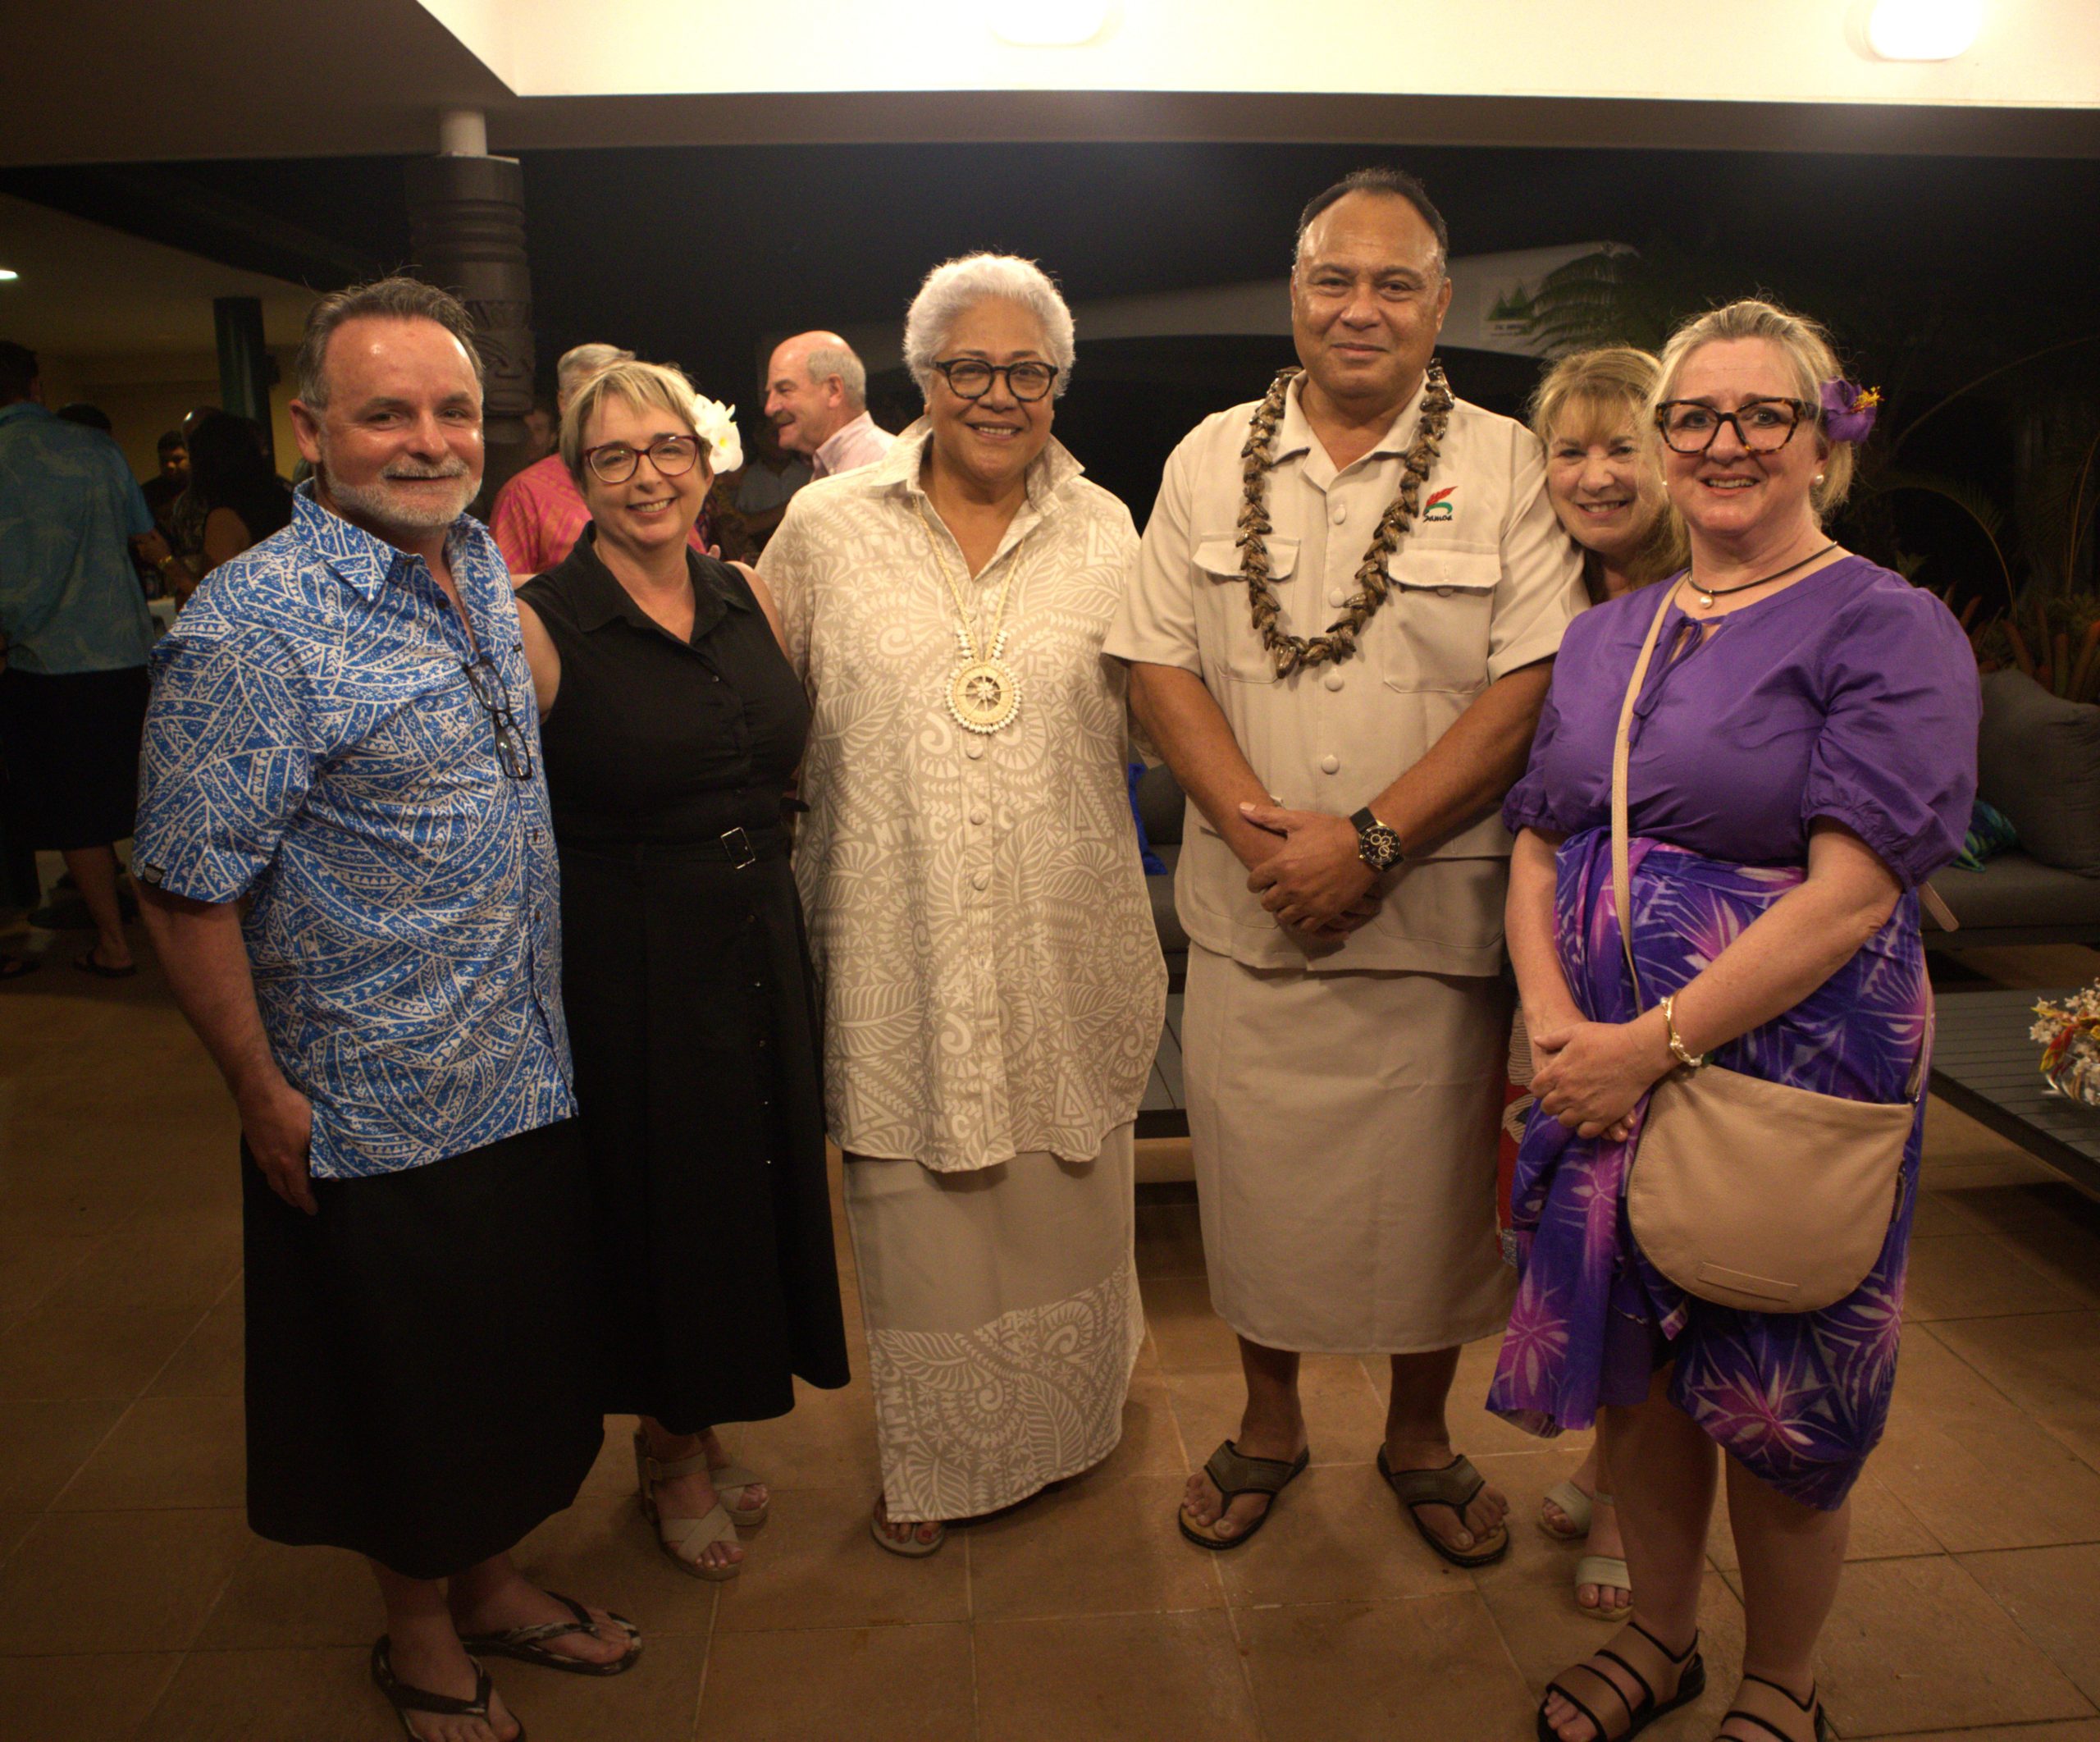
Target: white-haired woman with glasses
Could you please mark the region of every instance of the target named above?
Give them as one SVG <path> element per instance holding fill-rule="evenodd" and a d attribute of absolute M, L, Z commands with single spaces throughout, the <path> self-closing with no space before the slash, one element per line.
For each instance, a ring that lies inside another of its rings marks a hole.
<path fill-rule="evenodd" d="M 1100 654 L 1137 542 L 1130 516 L 1050 435 L 1074 358 L 1072 317 L 1048 277 L 1029 261 L 980 254 L 930 272 L 908 313 L 904 348 L 927 413 L 874 466 L 815 483 L 795 496 L 763 560 L 814 706 L 796 863 L 824 996 L 829 1128 L 846 1155 L 846 1198 L 866 1325 L 883 1485 L 871 1524 L 876 1542 L 900 1555 L 932 1553 L 950 1521 L 993 1512 L 1101 1461 L 1115 1446 L 1143 1324 L 1134 1265 L 1133 1120 L 1160 1034 L 1166 985 L 1125 788 L 1126 699 L 1121 669 Z"/>
<path fill-rule="evenodd" d="M 769 1497 L 756 1475 L 730 1462 L 713 1425 L 778 1417 L 793 1407 L 795 1378 L 834 1388 L 848 1379 L 826 1178 L 817 1015 L 783 810 L 808 729 L 809 707 L 781 647 L 769 595 L 751 572 L 695 553 L 687 542 L 717 469 L 739 464 L 733 419 L 673 368 L 627 360 L 591 377 L 565 405 L 559 450 L 592 516 L 564 561 L 524 585 L 518 601 L 542 719 L 541 735 L 562 879 L 564 987 L 581 1117 L 594 1183 L 600 1298 L 592 1335 L 606 1411 L 641 1417 L 635 1437 L 638 1494 L 664 1552 L 684 1572 L 714 1580 L 734 1576 L 743 1557 L 738 1534 L 765 1522 Z"/>

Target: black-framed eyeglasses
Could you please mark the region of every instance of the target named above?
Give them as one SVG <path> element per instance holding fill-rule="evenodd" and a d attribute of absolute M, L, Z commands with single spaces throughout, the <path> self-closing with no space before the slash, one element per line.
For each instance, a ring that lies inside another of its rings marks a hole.
<path fill-rule="evenodd" d="M 660 477 L 678 476 L 690 470 L 699 456 L 700 443 L 694 437 L 664 436 L 641 450 L 623 442 L 605 443 L 585 450 L 581 457 L 584 464 L 602 482 L 623 483 L 633 477 L 645 453 Z"/>
<path fill-rule="evenodd" d="M 474 698 L 488 718 L 493 731 L 498 761 L 509 777 L 522 782 L 531 779 L 534 770 L 530 742 L 510 706 L 500 671 L 486 655 L 481 655 L 461 665 Z"/>
<path fill-rule="evenodd" d="M 1772 397 L 1746 400 L 1732 412 L 1723 411 L 1699 400 L 1670 400 L 1659 403 L 1655 410 L 1656 426 L 1665 444 L 1679 454 L 1698 455 L 1708 451 L 1723 424 L 1732 426 L 1741 445 L 1752 452 L 1774 452 L 1785 446 L 1805 418 L 1812 420 L 1818 409 L 1806 401 L 1790 398 Z"/>
<path fill-rule="evenodd" d="M 1056 366 L 1037 361 L 1022 361 L 1007 365 L 993 365 L 976 359 L 966 358 L 933 362 L 930 366 L 944 377 L 951 391 L 961 399 L 975 401 L 989 392 L 995 377 L 1004 376 L 1008 391 L 1017 401 L 1038 402 L 1051 393 L 1061 370 Z"/>

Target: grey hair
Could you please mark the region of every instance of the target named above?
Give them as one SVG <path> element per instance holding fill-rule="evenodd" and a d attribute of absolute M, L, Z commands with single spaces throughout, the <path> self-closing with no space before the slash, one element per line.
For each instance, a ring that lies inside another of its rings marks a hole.
<path fill-rule="evenodd" d="M 843 345 L 813 348 L 804 360 L 807 377 L 813 385 L 821 386 L 827 378 L 835 376 L 840 379 L 848 407 L 856 414 L 866 409 L 866 371 L 864 363 L 850 346 Z"/>
<path fill-rule="evenodd" d="M 559 400 L 567 400 L 587 379 L 612 365 L 635 360 L 635 352 L 605 343 L 592 342 L 578 345 L 564 353 L 556 365 L 557 396 Z"/>
<path fill-rule="evenodd" d="M 362 318 L 431 321 L 453 334 L 466 352 L 479 387 L 485 379 L 472 317 L 459 299 L 441 288 L 402 274 L 358 285 L 324 297 L 311 309 L 294 364 L 295 395 L 316 410 L 326 408 L 329 391 L 326 374 L 326 351 L 335 332 L 347 322 Z"/>
<path fill-rule="evenodd" d="M 1054 282 L 1035 263 L 1014 256 L 979 253 L 949 260 L 930 271 L 910 307 L 905 327 L 905 361 L 924 396 L 930 395 L 936 373 L 931 366 L 961 317 L 979 302 L 997 299 L 1012 302 L 1034 315 L 1041 328 L 1048 359 L 1060 370 L 1053 392 L 1061 396 L 1068 386 L 1075 357 L 1073 317 Z"/>

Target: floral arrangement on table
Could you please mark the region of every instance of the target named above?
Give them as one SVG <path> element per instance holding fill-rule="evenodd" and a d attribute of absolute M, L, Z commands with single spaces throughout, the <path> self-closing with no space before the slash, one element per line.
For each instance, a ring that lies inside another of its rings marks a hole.
<path fill-rule="evenodd" d="M 2037 1020 L 2030 1030 L 2030 1038 L 2044 1044 L 2039 1068 L 2053 1089 L 2070 1098 L 2100 1107 L 2100 981 L 2069 996 L 2060 1007 L 2044 1001 L 2034 1006 Z"/>

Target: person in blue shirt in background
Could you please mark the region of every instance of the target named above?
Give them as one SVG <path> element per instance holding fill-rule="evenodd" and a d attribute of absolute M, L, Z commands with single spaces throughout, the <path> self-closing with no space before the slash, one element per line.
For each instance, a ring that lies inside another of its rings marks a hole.
<path fill-rule="evenodd" d="M 130 835 L 137 788 L 139 734 L 146 706 L 152 624 L 132 556 L 132 542 L 153 532 L 152 516 L 121 450 L 106 432 L 54 415 L 42 405 L 39 359 L 26 346 L 0 341 L 0 633 L 6 668 L 0 671 L 0 759 L 7 771 L 10 844 L 62 853 L 97 932 L 94 944 L 77 959 L 80 968 L 102 977 L 127 977 L 137 972 L 120 913 L 115 844 Z M 0 958 L 0 978 L 13 978 L 38 966 L 34 957 Z"/>

